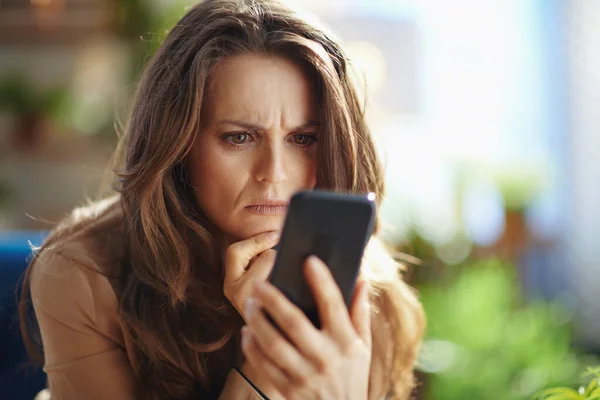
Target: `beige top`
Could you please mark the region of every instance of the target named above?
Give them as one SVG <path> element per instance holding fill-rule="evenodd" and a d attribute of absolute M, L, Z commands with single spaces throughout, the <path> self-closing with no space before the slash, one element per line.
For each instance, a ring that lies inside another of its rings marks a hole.
<path fill-rule="evenodd" d="M 123 236 L 119 234 L 122 217 L 118 201 L 112 200 L 93 210 L 79 210 L 75 218 L 90 218 L 90 228 L 66 242 L 61 240 L 56 246 L 43 250 L 31 274 L 31 288 L 32 300 L 41 333 L 45 359 L 44 369 L 48 377 L 49 387 L 53 400 L 101 400 L 134 400 L 136 383 L 129 356 L 132 344 L 127 341 L 118 314 L 118 300 L 110 279 L 98 271 L 106 271 L 106 266 L 102 264 L 117 252 Z M 254 390 L 236 370 L 231 369 L 219 399 L 262 399 L 259 393 Z M 380 334 L 373 337 L 374 350 L 371 374 L 378 376 L 382 367 L 377 361 L 378 344 L 385 343 Z M 381 385 L 371 382 L 371 399 L 383 397 Z M 375 320 L 372 332 L 376 333 L 378 328 Z M 89 232 L 102 233 L 93 235 Z"/>

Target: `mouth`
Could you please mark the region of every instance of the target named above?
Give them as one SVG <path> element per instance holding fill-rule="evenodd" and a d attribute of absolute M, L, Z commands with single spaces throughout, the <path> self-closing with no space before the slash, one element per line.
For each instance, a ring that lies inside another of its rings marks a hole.
<path fill-rule="evenodd" d="M 245 207 L 248 211 L 254 214 L 261 215 L 278 215 L 286 213 L 288 207 L 288 203 L 283 201 L 262 201 L 255 204 L 250 205 Z"/>

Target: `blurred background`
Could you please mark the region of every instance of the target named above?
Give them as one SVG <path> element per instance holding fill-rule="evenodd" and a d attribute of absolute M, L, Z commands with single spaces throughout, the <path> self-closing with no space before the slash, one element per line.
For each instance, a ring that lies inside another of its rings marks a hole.
<path fill-rule="evenodd" d="M 584 367 L 599 364 L 600 333 L 600 125 L 600 0 L 306 0 L 294 2 L 324 20 L 340 37 L 367 86 L 368 118 L 386 162 L 387 194 L 382 212 L 386 238 L 407 266 L 405 277 L 419 292 L 428 316 L 428 333 L 419 362 L 419 386 L 415 399 L 527 399 L 542 388 L 560 385 L 578 387 Z M 44 384 L 43 375 L 25 364 L 15 318 L 14 289 L 28 253 L 28 241 L 38 245 L 47 229 L 88 196 L 94 196 L 117 137 L 115 127 L 122 120 L 139 72 L 164 35 L 192 2 L 180 0 L 0 0 L 0 302 L 0 398 L 29 400 Z"/>

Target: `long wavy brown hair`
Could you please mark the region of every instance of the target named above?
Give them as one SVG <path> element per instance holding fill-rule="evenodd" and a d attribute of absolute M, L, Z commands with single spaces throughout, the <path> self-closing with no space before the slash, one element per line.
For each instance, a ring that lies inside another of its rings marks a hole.
<path fill-rule="evenodd" d="M 118 285 L 119 313 L 127 336 L 134 343 L 135 353 L 129 356 L 144 399 L 189 399 L 217 392 L 230 366 L 227 361 L 236 335 L 243 321 L 223 293 L 224 273 L 221 260 L 221 233 L 206 217 L 194 200 L 192 189 L 187 180 L 186 159 L 199 130 L 203 100 L 210 84 L 211 71 L 225 58 L 245 53 L 254 53 L 288 57 L 308 69 L 313 79 L 324 124 L 319 147 L 316 187 L 344 192 L 374 192 L 380 202 L 384 193 L 383 170 L 365 120 L 364 109 L 346 56 L 338 40 L 324 28 L 275 0 L 208 0 L 193 7 L 170 31 L 142 74 L 123 136 L 116 152 L 116 185 L 124 215 L 125 250 L 120 260 L 122 271 Z M 382 379 L 393 398 L 405 398 L 413 386 L 413 368 L 424 325 L 422 310 L 413 293 L 401 279 L 399 267 L 380 246 L 371 244 L 367 250 L 361 274 L 371 281 L 373 311 L 384 318 L 390 332 Z M 35 258 L 28 268 L 21 300 L 21 329 L 26 342 L 33 355 L 39 346 L 29 333 L 34 329 L 27 320 L 29 274 L 35 263 Z M 72 218 L 61 224 L 46 241 L 40 251 L 85 229 L 85 220 L 76 224 Z"/>

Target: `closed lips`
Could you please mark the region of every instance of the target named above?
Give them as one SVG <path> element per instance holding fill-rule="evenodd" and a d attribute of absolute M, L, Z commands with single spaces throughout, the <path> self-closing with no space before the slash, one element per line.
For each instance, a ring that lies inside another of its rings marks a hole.
<path fill-rule="evenodd" d="M 266 215 L 273 215 L 285 212 L 287 211 L 287 206 L 288 206 L 287 202 L 275 201 L 269 201 L 267 202 L 263 202 L 250 205 L 250 206 L 245 207 L 250 211 L 257 214 Z"/>

